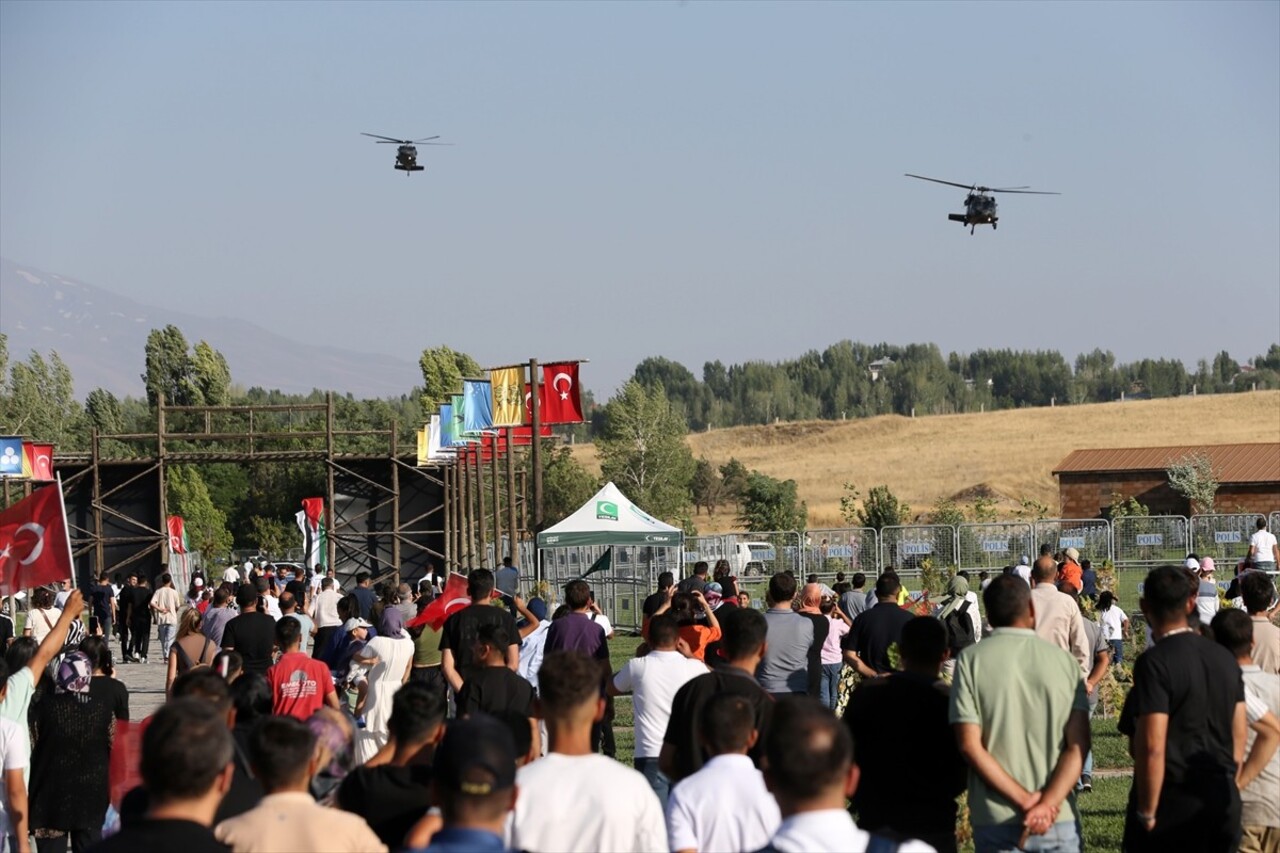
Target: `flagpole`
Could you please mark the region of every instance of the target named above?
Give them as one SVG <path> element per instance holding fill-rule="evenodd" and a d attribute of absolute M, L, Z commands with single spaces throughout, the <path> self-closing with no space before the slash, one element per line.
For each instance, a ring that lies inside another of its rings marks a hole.
<path fill-rule="evenodd" d="M 507 506 L 507 523 L 510 545 L 510 555 L 515 563 L 519 565 L 519 538 L 516 523 L 516 506 L 514 460 L 514 451 L 512 429 L 508 426 L 505 430 L 507 450 L 506 466 Z"/>
<path fill-rule="evenodd" d="M 65 541 L 67 549 L 68 563 L 70 570 L 69 580 L 75 581 L 75 577 L 74 560 L 70 536 L 70 528 L 67 516 L 64 495 L 63 496 L 61 476 L 59 471 L 55 476 L 59 496 L 59 500 L 64 528 Z"/>
<path fill-rule="evenodd" d="M 530 380 L 530 405 L 532 436 L 532 465 L 533 469 L 532 510 L 532 533 L 535 537 L 542 529 L 543 516 L 542 511 L 543 483 L 542 472 L 541 446 L 540 378 L 538 374 L 538 360 L 534 358 L 529 360 Z"/>

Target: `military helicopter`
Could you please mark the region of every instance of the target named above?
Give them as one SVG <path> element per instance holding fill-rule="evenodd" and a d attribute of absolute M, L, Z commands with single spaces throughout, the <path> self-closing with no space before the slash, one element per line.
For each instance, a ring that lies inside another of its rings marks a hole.
<path fill-rule="evenodd" d="M 415 145 L 450 145 L 450 143 L 440 143 L 430 141 L 440 139 L 439 135 L 418 140 L 403 140 L 362 132 L 361 134 L 378 140 L 380 144 L 395 144 L 399 145 L 396 157 L 395 169 L 405 171 L 407 176 L 413 171 L 421 171 L 425 168 L 416 164 L 417 151 Z"/>
<path fill-rule="evenodd" d="M 905 173 L 905 176 L 957 187 L 968 190 L 969 194 L 965 200 L 966 212 L 962 214 L 948 214 L 948 220 L 971 225 L 971 236 L 974 232 L 977 224 L 989 224 L 996 230 L 998 220 L 996 200 L 989 193 L 1006 193 L 1060 195 L 1056 192 L 1034 191 L 1026 187 L 1002 188 L 992 188 L 975 185 L 969 185 Z"/>

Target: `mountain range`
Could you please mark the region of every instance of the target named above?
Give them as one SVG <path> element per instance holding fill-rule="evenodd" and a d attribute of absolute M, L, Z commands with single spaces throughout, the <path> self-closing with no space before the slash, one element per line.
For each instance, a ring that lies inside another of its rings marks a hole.
<path fill-rule="evenodd" d="M 179 327 L 192 345 L 203 339 L 226 356 L 235 384 L 304 394 L 316 388 L 362 397 L 389 397 L 408 393 L 423 380 L 416 364 L 399 358 L 301 342 L 241 318 L 199 316 L 147 305 L 96 286 L 0 258 L 0 333 L 7 335 L 10 360 L 24 360 L 30 351 L 57 352 L 73 373 L 76 395 L 81 398 L 97 386 L 121 396 L 143 394 L 144 347 L 150 330 L 171 324 Z"/>

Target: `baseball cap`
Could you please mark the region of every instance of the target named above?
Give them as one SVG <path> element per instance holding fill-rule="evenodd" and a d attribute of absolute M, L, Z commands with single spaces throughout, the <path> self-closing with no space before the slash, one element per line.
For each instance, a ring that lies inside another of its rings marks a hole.
<path fill-rule="evenodd" d="M 711 593 L 722 594 L 723 590 L 722 585 L 717 582 L 706 583 L 704 589 L 704 593 Z"/>
<path fill-rule="evenodd" d="M 540 621 L 547 619 L 547 606 L 545 601 L 538 597 L 534 597 L 527 604 L 527 608 Z"/>
<path fill-rule="evenodd" d="M 1201 574 L 1209 574 L 1214 572 L 1215 568 L 1215 563 L 1211 557 L 1203 557 L 1200 562 L 1199 570 Z"/>
<path fill-rule="evenodd" d="M 1077 549 L 1073 547 L 1068 547 L 1065 552 L 1066 556 L 1070 559 L 1078 562 L 1079 558 L 1079 553 Z"/>
<path fill-rule="evenodd" d="M 202 578 L 197 577 L 193 579 L 193 584 L 196 588 L 200 588 L 204 586 L 204 582 Z"/>
<path fill-rule="evenodd" d="M 1189 557 L 1186 560 L 1184 565 L 1187 570 L 1199 572 L 1200 567 L 1199 560 Z"/>
<path fill-rule="evenodd" d="M 1023 553 L 1020 557 L 1019 565 L 1029 566 L 1030 562 L 1029 556 Z"/>
<path fill-rule="evenodd" d="M 370 623 L 360 618 L 350 618 L 343 624 L 343 633 L 349 633 L 358 628 L 367 628 L 372 627 Z"/>
<path fill-rule="evenodd" d="M 450 722 L 443 739 L 433 757 L 432 771 L 435 782 L 445 788 L 465 795 L 482 796 L 513 787 L 516 780 L 516 750 L 510 729 L 495 718 L 485 714 L 476 714 L 467 718 Z"/>

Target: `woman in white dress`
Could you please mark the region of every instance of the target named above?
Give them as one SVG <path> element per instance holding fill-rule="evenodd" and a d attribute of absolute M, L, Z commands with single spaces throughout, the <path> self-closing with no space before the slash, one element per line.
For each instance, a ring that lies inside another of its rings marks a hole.
<path fill-rule="evenodd" d="M 378 636 L 368 641 L 364 648 L 353 657 L 353 662 L 369 667 L 367 697 L 364 709 L 365 727 L 357 731 L 354 756 L 359 764 L 363 764 L 375 755 L 389 741 L 389 723 L 394 695 L 409 678 L 415 649 L 413 641 L 403 629 L 395 636 Z"/>

